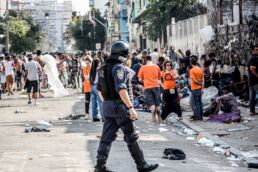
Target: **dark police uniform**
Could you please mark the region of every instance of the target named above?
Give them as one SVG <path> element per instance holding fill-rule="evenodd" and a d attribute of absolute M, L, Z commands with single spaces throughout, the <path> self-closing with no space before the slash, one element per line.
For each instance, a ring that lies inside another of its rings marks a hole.
<path fill-rule="evenodd" d="M 127 90 L 129 95 L 132 101 L 132 89 L 130 89 L 130 83 L 129 72 L 127 68 L 122 64 L 125 61 L 128 54 L 128 50 L 129 44 L 124 41 L 117 41 L 112 45 L 111 52 L 111 56 L 107 58 L 104 66 L 102 66 L 98 72 L 98 83 L 97 88 L 101 93 L 104 99 L 103 104 L 103 111 L 104 123 L 103 128 L 102 135 L 97 153 L 97 164 L 95 167 L 95 172 L 106 172 L 110 171 L 106 167 L 106 161 L 110 152 L 111 144 L 116 138 L 116 134 L 120 127 L 124 134 L 124 139 L 127 144 L 129 150 L 137 166 L 138 171 L 151 171 L 157 168 L 159 164 L 148 164 L 145 160 L 142 152 L 139 146 L 137 140 L 139 135 L 135 131 L 133 123 L 130 118 L 130 115 L 126 106 L 121 99 L 119 93 L 120 90 L 125 89 Z"/>
<path fill-rule="evenodd" d="M 98 74 L 99 76 L 98 89 L 102 94 L 104 98 L 103 105 L 103 115 L 105 119 L 104 122 L 102 137 L 100 143 L 98 151 L 97 160 L 106 160 L 108 156 L 111 144 L 116 138 L 116 134 L 120 127 L 124 133 L 124 139 L 127 143 L 129 147 L 133 143 L 137 140 L 137 135 L 135 132 L 133 124 L 129 117 L 128 113 L 127 108 L 123 103 L 119 95 L 119 91 L 122 89 L 127 89 L 130 95 L 131 95 L 129 87 L 129 72 L 123 64 L 117 60 L 110 60 L 108 59 L 105 66 L 100 69 Z"/>

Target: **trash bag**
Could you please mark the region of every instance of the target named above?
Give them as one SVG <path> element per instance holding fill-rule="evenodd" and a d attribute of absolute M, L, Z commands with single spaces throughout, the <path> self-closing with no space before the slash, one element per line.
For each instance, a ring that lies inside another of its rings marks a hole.
<path fill-rule="evenodd" d="M 170 148 L 166 148 L 163 153 L 163 158 L 171 160 L 184 160 L 186 157 L 185 153 L 181 150 L 180 149 Z"/>
<path fill-rule="evenodd" d="M 203 110 L 206 111 L 211 105 L 212 104 L 211 99 L 217 97 L 218 95 L 218 89 L 216 87 L 212 86 L 208 88 L 204 88 L 204 92 L 202 96 Z M 192 111 L 192 109 L 190 103 L 190 96 L 187 97 L 180 100 L 180 105 L 182 109 L 182 111 L 186 111 L 188 112 Z"/>
<path fill-rule="evenodd" d="M 220 114 L 216 114 L 212 116 L 207 120 L 208 122 L 221 123 L 225 123 L 229 124 L 233 122 L 233 123 L 235 122 L 237 123 L 241 122 L 241 116 L 240 112 L 234 112 L 226 113 L 227 112 Z"/>

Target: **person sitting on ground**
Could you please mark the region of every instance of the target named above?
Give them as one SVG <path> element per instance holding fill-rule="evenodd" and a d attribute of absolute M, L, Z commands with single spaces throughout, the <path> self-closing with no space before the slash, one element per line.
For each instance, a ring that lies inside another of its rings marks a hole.
<path fill-rule="evenodd" d="M 236 122 L 240 122 L 241 117 L 240 116 L 240 112 L 238 108 L 238 104 L 236 99 L 232 92 L 232 88 L 228 85 L 226 86 L 224 86 L 222 90 L 223 91 L 223 95 L 219 97 L 216 98 L 217 107 L 214 113 L 216 115 L 214 115 L 208 119 L 208 121 L 213 122 L 220 122 L 227 123 Z M 219 114 L 219 111 L 221 111 L 224 113 Z"/>

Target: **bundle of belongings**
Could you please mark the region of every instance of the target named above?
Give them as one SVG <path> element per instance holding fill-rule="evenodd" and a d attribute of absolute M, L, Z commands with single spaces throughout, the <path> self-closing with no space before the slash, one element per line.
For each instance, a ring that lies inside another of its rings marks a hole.
<path fill-rule="evenodd" d="M 180 149 L 170 148 L 166 148 L 163 153 L 163 158 L 171 160 L 184 160 L 186 157 L 185 153 L 181 150 Z"/>
<path fill-rule="evenodd" d="M 204 111 L 205 111 L 211 107 L 211 100 L 218 96 L 218 89 L 214 86 L 210 86 L 212 87 L 204 88 L 204 94 L 202 95 L 202 99 L 203 107 Z M 184 111 L 188 112 L 192 111 L 192 109 L 190 105 L 190 98 L 191 94 L 190 96 L 183 98 L 180 100 L 180 104 L 183 112 Z"/>
<path fill-rule="evenodd" d="M 207 115 L 212 114 L 212 116 L 206 121 L 212 122 L 225 123 L 240 122 L 241 120 L 240 110 L 238 108 L 238 104 L 236 99 L 231 90 L 230 86 L 227 86 L 223 87 L 223 95 L 214 99 L 213 98 L 212 108 L 204 114 Z M 220 110 L 223 113 L 219 113 Z"/>

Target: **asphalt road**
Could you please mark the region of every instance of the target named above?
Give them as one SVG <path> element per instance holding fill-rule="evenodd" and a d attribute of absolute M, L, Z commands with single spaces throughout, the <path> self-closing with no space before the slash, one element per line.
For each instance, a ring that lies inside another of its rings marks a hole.
<path fill-rule="evenodd" d="M 74 95 L 66 98 L 45 98 L 40 100 L 40 106 L 26 105 L 27 100 L 19 96 L 11 98 L 4 98 L 0 103 L 0 172 L 88 172 L 92 171 L 95 163 L 96 152 L 102 128 L 102 122 L 94 123 L 83 119 L 68 121 L 58 120 L 58 118 L 72 113 L 79 114 L 84 111 L 82 96 L 78 95 Z M 169 125 L 162 126 L 150 123 L 150 114 L 139 112 L 139 119 L 136 123 L 136 127 L 141 133 L 139 142 L 142 149 L 148 162 L 158 162 L 161 166 L 155 171 L 160 172 L 235 172 L 256 171 L 242 167 L 241 163 L 228 160 L 221 154 L 217 154 L 205 147 L 197 146 L 194 141 L 189 141 L 183 136 L 177 134 L 177 128 Z M 121 132 L 119 132 L 117 140 L 113 143 L 107 165 L 113 170 L 117 172 L 136 172 L 136 167 L 128 151 Z M 35 125 L 37 120 L 51 121 L 53 126 L 50 132 L 28 133 L 24 133 L 24 129 L 29 125 Z M 186 159 L 182 161 L 167 160 L 162 158 L 164 148 L 178 148 L 183 150 L 186 155 Z M 160 132 L 159 128 L 166 128 L 167 132 Z M 24 113 L 13 113 L 17 110 L 24 111 Z"/>

